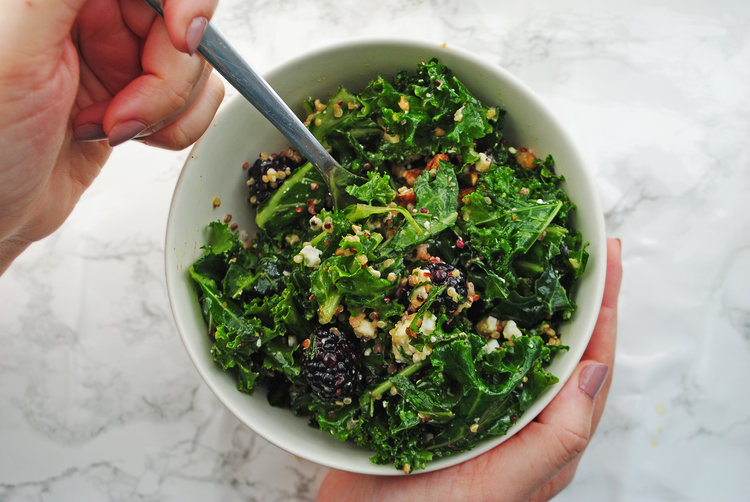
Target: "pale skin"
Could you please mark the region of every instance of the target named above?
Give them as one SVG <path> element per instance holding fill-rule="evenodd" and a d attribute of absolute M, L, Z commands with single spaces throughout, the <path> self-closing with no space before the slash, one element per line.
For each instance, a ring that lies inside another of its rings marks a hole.
<path fill-rule="evenodd" d="M 0 68 L 0 191 L 0 274 L 29 244 L 50 234 L 64 222 L 85 189 L 94 181 L 114 146 L 137 136 L 147 144 L 170 149 L 183 149 L 195 141 L 207 128 L 224 95 L 223 83 L 194 51 L 207 21 L 213 15 L 217 0 L 164 0 L 165 22 L 141 0 L 0 0 L 0 45 L 4 51 Z"/>
<path fill-rule="evenodd" d="M 356 502 L 379 501 L 395 502 L 436 501 L 489 502 L 538 502 L 550 500 L 571 482 L 586 447 L 600 421 L 611 382 L 614 360 L 617 324 L 617 303 L 622 276 L 620 240 L 609 239 L 607 249 L 607 275 L 604 296 L 594 333 L 581 361 L 573 374 L 561 391 L 536 419 L 514 436 L 497 447 L 471 460 L 453 467 L 425 474 L 391 477 L 381 477 L 355 474 L 334 470 L 329 471 L 323 481 L 318 494 L 318 501 Z"/>
<path fill-rule="evenodd" d="M 163 0 L 165 20 L 159 18 L 142 0 L 0 0 L 0 45 L 3 49 L 0 81 L 0 275 L 30 243 L 46 237 L 63 223 L 87 187 L 95 180 L 115 145 L 134 139 L 162 148 L 183 149 L 198 139 L 207 128 L 224 96 L 223 85 L 194 51 L 207 21 L 214 12 L 217 0 Z M 374 500 L 547 501 L 570 483 L 583 453 L 601 418 L 611 381 L 615 347 L 618 296 L 622 273 L 619 241 L 608 240 L 606 288 L 595 332 L 581 362 L 567 384 L 538 418 L 512 438 L 479 457 L 449 469 L 426 474 L 381 478 L 330 470 L 319 491 L 319 501 Z"/>

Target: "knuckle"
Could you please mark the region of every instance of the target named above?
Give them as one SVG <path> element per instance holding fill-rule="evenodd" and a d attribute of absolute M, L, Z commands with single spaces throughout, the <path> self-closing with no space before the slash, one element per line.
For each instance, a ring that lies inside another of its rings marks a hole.
<path fill-rule="evenodd" d="M 561 426 L 556 428 L 555 438 L 558 444 L 559 457 L 556 463 L 560 466 L 566 465 L 583 453 L 589 442 L 589 434 Z"/>
<path fill-rule="evenodd" d="M 164 99 L 165 105 L 172 113 L 177 113 L 185 107 L 189 100 L 193 87 L 192 83 L 184 80 L 169 82 L 171 83 L 166 88 L 168 92 L 164 92 L 162 99 Z"/>

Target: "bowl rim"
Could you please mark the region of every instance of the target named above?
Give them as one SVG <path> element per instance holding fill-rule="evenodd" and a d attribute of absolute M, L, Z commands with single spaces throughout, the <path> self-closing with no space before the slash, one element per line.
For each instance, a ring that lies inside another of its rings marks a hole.
<path fill-rule="evenodd" d="M 397 37 L 358 37 L 306 49 L 278 63 L 263 73 L 263 78 L 270 78 L 313 55 L 317 57 L 355 48 L 395 47 L 406 47 L 436 52 L 448 50 L 459 57 L 500 76 L 520 89 L 526 98 L 544 115 L 545 121 L 552 125 L 584 174 L 582 178 L 593 214 L 588 217 L 597 237 L 601 236 L 597 243 L 589 241 L 590 258 L 586 273 L 592 276 L 590 280 L 599 279 L 593 286 L 592 302 L 596 301 L 597 314 L 603 296 L 606 271 L 606 230 L 600 198 L 594 182 L 594 172 L 575 139 L 558 118 L 530 86 L 503 67 L 456 45 L 401 36 Z M 178 333 L 195 369 L 220 402 L 243 424 L 272 444 L 291 454 L 323 466 L 356 473 L 386 475 L 402 475 L 401 471 L 392 466 L 372 464 L 366 468 L 328 461 L 325 455 L 313 458 L 290 442 L 282 442 L 275 436 L 264 430 L 259 430 L 245 419 L 232 399 L 225 398 L 224 392 L 208 373 L 202 369 L 201 359 L 206 356 L 186 338 L 189 330 L 177 310 L 176 287 L 170 279 L 170 272 L 175 268 L 170 262 L 171 237 L 174 226 L 174 209 L 180 187 L 185 183 L 188 165 L 205 137 L 205 133 L 190 150 L 178 176 L 172 196 L 166 224 L 164 265 L 167 290 L 171 311 Z M 487 438 L 467 451 L 433 460 L 425 468 L 411 474 L 419 474 L 444 469 L 478 456 L 508 440 L 535 418 L 559 392 L 575 370 L 589 342 L 595 326 L 597 315 L 593 315 L 584 327 L 586 334 L 579 346 L 571 347 L 568 356 L 576 361 L 561 373 L 554 373 L 559 382 L 546 390 L 519 419 L 505 435 Z M 239 103 L 247 102 L 243 96 L 236 94 L 223 102 L 212 123 Z M 235 389 L 236 394 L 242 394 Z"/>

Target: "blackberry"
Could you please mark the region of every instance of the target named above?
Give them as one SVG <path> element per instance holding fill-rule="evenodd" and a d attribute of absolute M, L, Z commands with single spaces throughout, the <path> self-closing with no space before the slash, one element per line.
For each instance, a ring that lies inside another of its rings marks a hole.
<path fill-rule="evenodd" d="M 302 374 L 307 381 L 314 394 L 325 401 L 334 402 L 354 397 L 361 377 L 359 369 L 359 358 L 353 343 L 346 338 L 338 329 L 320 327 L 311 338 L 313 342 L 304 351 L 302 365 Z"/>
<path fill-rule="evenodd" d="M 262 154 L 248 170 L 249 201 L 252 205 L 256 206 L 265 201 L 301 163 L 301 157 L 291 149 L 287 149 L 277 154 L 267 155 Z"/>
<path fill-rule="evenodd" d="M 444 290 L 436 297 L 428 309 L 437 315 L 442 307 L 448 316 L 456 314 L 461 306 L 467 299 L 468 291 L 466 275 L 462 270 L 442 261 L 434 261 L 416 268 L 408 278 L 400 292 L 399 299 L 406 305 L 410 311 L 416 311 L 426 299 L 428 292 L 426 287 L 423 291 L 419 285 L 428 282 L 434 287 L 439 286 L 446 286 Z"/>

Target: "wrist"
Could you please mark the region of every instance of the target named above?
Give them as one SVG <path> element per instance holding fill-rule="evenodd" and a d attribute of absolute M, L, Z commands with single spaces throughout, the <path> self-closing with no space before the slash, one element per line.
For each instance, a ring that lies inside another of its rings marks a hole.
<path fill-rule="evenodd" d="M 14 260 L 30 245 L 30 241 L 17 238 L 10 238 L 0 241 L 0 276 L 4 273 Z"/>

